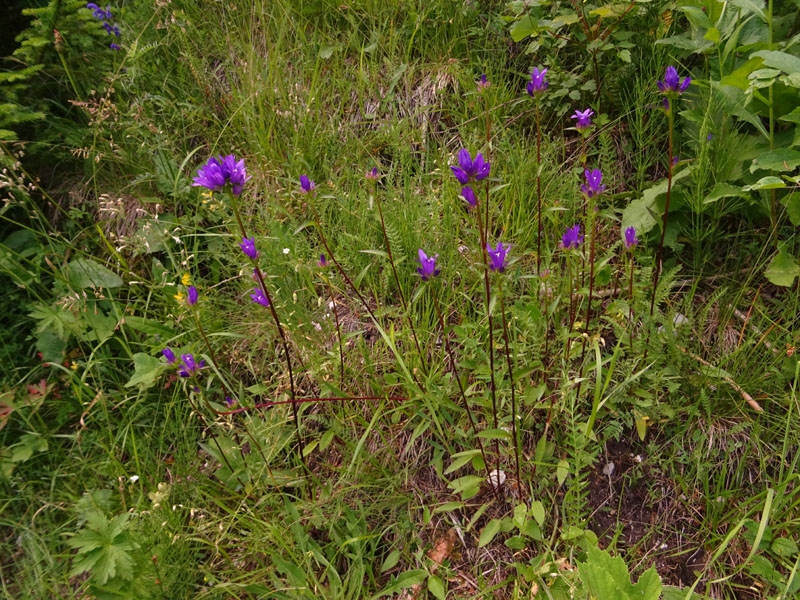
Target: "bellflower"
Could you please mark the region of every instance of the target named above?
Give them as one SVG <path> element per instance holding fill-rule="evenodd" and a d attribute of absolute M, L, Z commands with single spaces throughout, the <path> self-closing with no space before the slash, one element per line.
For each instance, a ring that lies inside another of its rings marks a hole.
<path fill-rule="evenodd" d="M 195 360 L 192 354 L 183 354 L 181 357 L 183 361 L 179 367 L 179 373 L 180 377 L 187 378 L 195 374 L 196 372 L 205 367 L 205 360 L 195 361 Z"/>
<path fill-rule="evenodd" d="M 488 81 L 485 73 L 484 72 L 481 76 L 480 80 L 476 83 L 477 87 L 482 91 L 486 89 L 491 86 L 491 82 Z"/>
<path fill-rule="evenodd" d="M 573 228 L 568 228 L 562 236 L 562 247 L 566 249 L 573 248 L 577 248 L 584 242 L 584 235 L 581 234 L 581 228 L 580 224 L 576 224 Z"/>
<path fill-rule="evenodd" d="M 496 248 L 492 249 L 491 245 L 487 242 L 486 248 L 490 260 L 490 264 L 489 266 L 491 270 L 496 270 L 500 272 L 504 271 L 507 264 L 507 253 L 511 246 L 509 245 L 503 247 L 502 242 L 498 242 Z"/>
<path fill-rule="evenodd" d="M 591 118 L 594 114 L 593 110 L 589 108 L 583 111 L 576 110 L 574 114 L 569 117 L 572 119 L 578 119 L 575 125 L 576 129 L 581 131 L 591 126 L 592 124 Z"/>
<path fill-rule="evenodd" d="M 583 194 L 590 198 L 595 196 L 601 193 L 605 190 L 606 186 L 602 184 L 603 173 L 598 169 L 594 169 L 590 171 L 586 168 L 584 174 L 585 175 L 586 183 L 582 184 L 580 189 Z"/>
<path fill-rule="evenodd" d="M 324 253 L 320 254 L 320 258 L 317 263 L 319 267 L 324 268 L 328 266 L 328 262 L 326 258 Z"/>
<path fill-rule="evenodd" d="M 450 167 L 453 173 L 459 182 L 466 185 L 472 177 L 477 181 L 486 178 L 490 172 L 490 163 L 485 162 L 484 158 L 481 153 L 477 154 L 473 162 L 469 152 L 465 149 L 461 149 L 458 155 L 459 167 L 453 166 Z"/>
<path fill-rule="evenodd" d="M 176 361 L 176 357 L 174 353 L 171 348 L 167 347 L 161 351 L 163 355 L 167 360 L 168 365 L 169 364 L 174 364 Z"/>
<path fill-rule="evenodd" d="M 365 176 L 367 180 L 376 181 L 380 178 L 377 167 L 373 167 Z"/>
<path fill-rule="evenodd" d="M 535 67 L 531 73 L 531 80 L 527 85 L 527 91 L 530 96 L 534 97 L 538 94 L 544 92 L 547 88 L 549 84 L 545 78 L 545 75 L 549 69 L 545 68 L 540 71 Z"/>
<path fill-rule="evenodd" d="M 229 155 L 224 159 L 226 165 L 232 163 L 232 166 L 225 168 L 226 174 L 229 179 L 232 186 L 232 192 L 235 196 L 239 196 L 243 189 L 243 185 L 253 176 L 247 176 L 244 159 L 241 159 L 237 162 L 234 155 Z"/>
<path fill-rule="evenodd" d="M 213 191 L 218 191 L 223 188 L 227 181 L 227 178 L 221 162 L 216 157 L 211 157 L 206 164 L 197 171 L 198 175 L 193 180 L 193 186 L 201 186 Z"/>
<path fill-rule="evenodd" d="M 106 19 L 106 11 L 100 8 L 97 4 L 93 3 L 87 3 L 86 8 L 92 10 L 93 14 L 96 19 Z"/>
<path fill-rule="evenodd" d="M 244 254 L 255 261 L 258 258 L 259 254 L 255 246 L 254 237 L 249 238 L 243 237 L 240 246 Z"/>
<path fill-rule="evenodd" d="M 634 227 L 629 227 L 625 229 L 624 235 L 625 237 L 624 241 L 626 249 L 630 249 L 634 246 L 638 245 L 639 241 L 636 235 L 636 231 Z"/>
<path fill-rule="evenodd" d="M 266 307 L 271 306 L 268 299 L 260 288 L 261 287 L 256 286 L 250 295 L 253 303 L 256 303 Z"/>
<path fill-rule="evenodd" d="M 431 278 L 439 275 L 441 270 L 436 268 L 436 262 L 435 262 L 439 255 L 437 254 L 433 256 L 429 257 L 426 254 L 422 249 L 418 249 L 418 259 L 421 266 L 416 269 L 421 276 L 423 281 L 427 281 Z"/>
<path fill-rule="evenodd" d="M 474 190 L 470 186 L 466 186 L 462 188 L 462 196 L 471 208 L 477 206 L 477 199 Z"/>
<path fill-rule="evenodd" d="M 109 46 L 110 49 L 117 51 L 121 49 L 122 48 L 118 45 L 114 43 L 110 43 Z"/>
<path fill-rule="evenodd" d="M 225 402 L 228 408 L 230 408 L 234 406 L 237 402 L 236 400 L 231 398 L 231 397 L 226 395 L 225 398 Z"/>
<path fill-rule="evenodd" d="M 191 306 L 195 305 L 198 300 L 198 289 L 194 286 L 190 286 L 187 291 L 187 303 Z"/>
<path fill-rule="evenodd" d="M 678 74 L 677 69 L 672 66 L 667 66 L 665 74 L 664 81 L 657 81 L 657 85 L 659 89 L 663 94 L 672 93 L 682 94 L 687 89 L 691 82 L 691 78 L 687 76 L 682 81 Z"/>
<path fill-rule="evenodd" d="M 305 175 L 301 175 L 300 178 L 301 193 L 306 194 L 312 192 L 316 188 L 316 184 L 312 181 Z"/>

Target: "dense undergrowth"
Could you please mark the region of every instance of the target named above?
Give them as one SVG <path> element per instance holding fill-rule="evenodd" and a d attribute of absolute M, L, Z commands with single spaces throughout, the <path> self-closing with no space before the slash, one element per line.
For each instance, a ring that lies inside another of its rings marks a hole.
<path fill-rule="evenodd" d="M 800 20 L 793 2 L 693 0 L 600 4 L 516 2 L 264 0 L 132 0 L 101 7 L 71 0 L 51 0 L 25 12 L 31 20 L 0 72 L 2 379 L 0 383 L 0 588 L 8 598 L 704 598 L 794 598 L 800 589 L 798 453 L 800 149 Z"/>

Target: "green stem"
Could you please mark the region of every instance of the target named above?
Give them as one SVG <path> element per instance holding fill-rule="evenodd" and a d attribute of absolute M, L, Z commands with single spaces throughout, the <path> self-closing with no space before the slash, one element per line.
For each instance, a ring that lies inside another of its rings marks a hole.
<path fill-rule="evenodd" d="M 510 347 L 504 299 L 502 289 L 502 279 L 500 279 L 498 285 L 498 292 L 500 299 L 502 324 L 506 358 L 510 381 L 512 405 L 512 434 L 514 441 L 515 463 L 517 481 L 521 494 L 522 490 L 522 483 L 520 471 L 519 452 L 519 442 L 516 425 L 517 419 L 517 409 L 514 378 Z"/>

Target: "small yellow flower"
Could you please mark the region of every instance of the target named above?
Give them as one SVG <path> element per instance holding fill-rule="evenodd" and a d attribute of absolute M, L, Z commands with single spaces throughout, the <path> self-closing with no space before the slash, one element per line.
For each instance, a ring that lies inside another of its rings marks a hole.
<path fill-rule="evenodd" d="M 77 363 L 73 362 L 72 362 L 70 366 L 70 367 L 73 371 L 77 370 L 78 367 Z"/>
<path fill-rule="evenodd" d="M 184 302 L 185 298 L 185 297 L 183 293 L 179 291 L 178 293 L 174 295 L 174 298 L 180 303 Z"/>
<path fill-rule="evenodd" d="M 191 284 L 191 279 L 189 274 L 188 273 L 184 273 L 182 277 L 181 282 L 184 286 L 190 286 Z"/>

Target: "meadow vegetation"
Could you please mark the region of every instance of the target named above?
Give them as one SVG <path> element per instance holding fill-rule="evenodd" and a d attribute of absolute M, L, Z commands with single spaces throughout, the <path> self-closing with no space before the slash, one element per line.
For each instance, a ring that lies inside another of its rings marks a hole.
<path fill-rule="evenodd" d="M 0 70 L 0 323 L 0 591 L 7 598 L 464 598 L 609 599 L 796 598 L 800 592 L 800 454 L 800 326 L 800 19 L 797 0 L 633 0 L 610 4 L 560 0 L 350 0 L 120 0 L 106 7 L 75 0 L 47 0 L 23 10 L 24 23 Z"/>

